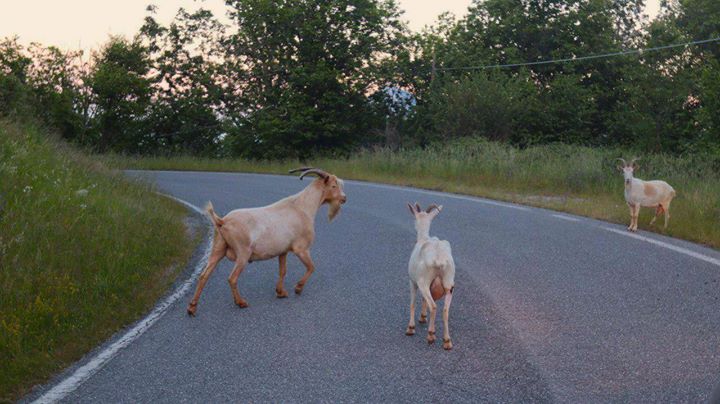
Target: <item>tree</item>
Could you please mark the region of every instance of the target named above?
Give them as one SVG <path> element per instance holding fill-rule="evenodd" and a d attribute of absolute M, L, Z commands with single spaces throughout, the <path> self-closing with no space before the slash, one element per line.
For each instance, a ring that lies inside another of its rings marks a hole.
<path fill-rule="evenodd" d="M 608 0 L 521 0 L 487 0 L 473 2 L 466 17 L 457 21 L 447 16 L 442 17 L 435 28 L 425 32 L 424 37 L 418 41 L 421 54 L 428 71 L 433 62 L 438 68 L 434 85 L 436 90 L 442 92 L 448 82 L 450 87 L 468 82 L 468 75 L 482 66 L 535 62 L 616 51 L 640 41 L 637 28 L 644 18 L 641 12 L 645 0 L 612 1 Z M 521 131 L 508 138 L 519 144 L 558 141 L 577 142 L 587 144 L 601 144 L 607 131 L 606 115 L 622 97 L 616 90 L 622 80 L 621 72 L 628 63 L 637 63 L 636 59 L 623 58 L 617 59 L 532 65 L 524 68 L 504 68 L 489 76 L 502 83 L 502 75 L 536 86 L 536 91 L 527 93 L 528 105 L 541 105 L 542 115 L 525 114 Z M 437 95 L 426 97 L 420 95 L 420 104 L 424 101 L 442 104 L 449 101 Z M 429 84 L 418 93 L 435 92 Z M 423 131 L 436 130 L 432 121 Z M 420 76 L 415 83 L 424 83 L 424 76 Z M 472 126 L 460 132 L 473 132 Z"/>
<path fill-rule="evenodd" d="M 697 126 L 699 127 L 698 140 L 693 146 L 697 150 L 707 151 L 712 150 L 718 155 L 720 155 L 720 62 L 716 61 L 712 61 L 705 66 L 702 72 L 700 80 L 699 98 L 694 98 L 689 101 L 696 103 L 698 110 L 698 122 Z"/>
<path fill-rule="evenodd" d="M 235 151 L 249 157 L 305 157 L 320 153 L 344 153 L 360 143 L 364 134 L 381 123 L 368 121 L 373 117 L 368 112 L 367 94 L 384 84 L 379 80 L 377 67 L 384 55 L 390 54 L 397 44 L 396 37 L 401 29 L 398 19 L 399 13 L 393 1 L 371 0 L 354 1 L 346 0 L 226 0 L 237 31 L 227 39 L 229 67 L 244 74 L 241 90 L 243 105 L 233 118 L 239 125 L 234 137 Z"/>
<path fill-rule="evenodd" d="M 137 40 L 131 42 L 115 36 L 94 58 L 94 70 L 89 80 L 89 85 L 95 95 L 95 105 L 97 109 L 97 125 L 100 136 L 94 144 L 99 152 L 113 151 L 135 153 L 144 151 L 142 147 L 143 125 L 151 95 L 150 83 L 147 77 L 150 65 L 146 48 Z"/>
<path fill-rule="evenodd" d="M 84 143 L 89 128 L 91 95 L 85 85 L 87 77 L 87 65 L 81 61 L 82 52 L 64 52 L 54 47 L 44 47 L 35 43 L 26 48 L 17 43 L 17 39 L 7 39 L 0 43 L 0 115 L 11 115 L 23 119 L 34 118 L 56 129 L 65 139 Z"/>
<path fill-rule="evenodd" d="M 44 47 L 38 44 L 33 44 L 28 51 L 33 62 L 28 71 L 28 83 L 32 89 L 37 107 L 36 116 L 58 131 L 63 138 L 80 143 L 87 144 L 91 139 L 92 95 L 85 84 L 89 75 L 89 65 L 82 60 L 83 51 L 72 51 L 64 52 L 55 47 Z"/>
<path fill-rule="evenodd" d="M 442 140 L 470 136 L 482 136 L 490 140 L 523 142 L 528 134 L 528 124 L 539 111 L 540 107 L 537 103 L 537 90 L 535 85 L 527 80 L 526 75 L 508 76 L 498 72 L 493 73 L 479 72 L 462 79 L 455 83 L 447 83 L 433 92 L 432 97 L 438 97 L 429 101 L 428 111 L 434 124 L 433 129 Z"/>
<path fill-rule="evenodd" d="M 32 64 L 32 60 L 26 56 L 23 47 L 17 42 L 17 38 L 6 38 L 0 44 L 0 116 L 15 115 L 24 115 L 29 114 L 28 108 L 29 104 L 28 99 L 30 95 L 28 90 L 27 81 L 28 68 Z"/>
<path fill-rule="evenodd" d="M 165 28 L 154 19 L 155 8 L 151 6 L 147 8 L 150 13 L 141 29 L 141 38 L 149 49 L 153 73 L 150 77 L 153 95 L 143 143 L 147 147 L 167 153 L 181 153 L 214 155 L 218 140 L 223 131 L 219 116 L 228 114 L 223 101 L 229 98 L 227 92 L 229 80 L 223 76 L 220 62 L 223 58 L 221 44 L 224 28 L 208 10 L 200 9 L 192 13 L 181 8 L 172 22 Z"/>

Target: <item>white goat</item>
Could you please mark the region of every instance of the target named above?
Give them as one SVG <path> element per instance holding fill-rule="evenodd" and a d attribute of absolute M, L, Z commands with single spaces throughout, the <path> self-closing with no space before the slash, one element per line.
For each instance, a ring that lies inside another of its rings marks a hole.
<path fill-rule="evenodd" d="M 417 233 L 417 241 L 410 257 L 408 268 L 410 279 L 410 319 L 405 335 L 415 335 L 415 299 L 418 288 L 423 299 L 421 312 L 420 323 L 425 323 L 427 308 L 430 307 L 430 323 L 428 329 L 427 343 L 431 344 L 435 342 L 435 318 L 437 306 L 435 301 L 444 295 L 445 299 L 443 310 L 443 348 L 447 350 L 453 349 L 448 326 L 449 311 L 454 287 L 455 266 L 450 245 L 448 241 L 428 236 L 432 220 L 441 212 L 443 206 L 431 205 L 423 212 L 417 202 L 415 206 L 407 204 L 415 219 L 415 226 Z"/>
<path fill-rule="evenodd" d="M 625 183 L 624 192 L 624 196 L 630 210 L 631 218 L 631 222 L 628 228 L 629 231 L 637 231 L 640 207 L 651 207 L 656 208 L 655 217 L 650 221 L 650 225 L 654 224 L 659 214 L 664 213 L 665 221 L 664 228 L 667 228 L 668 222 L 670 216 L 669 212 L 670 204 L 676 193 L 674 189 L 667 182 L 658 180 L 650 181 L 644 181 L 634 177 L 634 171 L 640 167 L 636 164 L 637 157 L 628 163 L 623 159 L 619 159 L 624 165 L 616 167 L 623 172 Z"/>
<path fill-rule="evenodd" d="M 265 207 L 233 210 L 222 218 L 215 214 L 211 203 L 206 207 L 215 228 L 212 250 L 206 267 L 200 276 L 196 291 L 187 309 L 188 314 L 194 315 L 202 291 L 209 277 L 220 260 L 225 257 L 236 263 L 228 279 L 235 303 L 242 308 L 249 306 L 237 291 L 237 278 L 249 262 L 279 257 L 279 279 L 276 286 L 276 294 L 279 299 L 289 296 L 282 285 L 288 268 L 286 262 L 288 252 L 295 253 L 306 268 L 306 272 L 295 287 L 295 293 L 299 295 L 314 269 L 309 250 L 314 240 L 314 222 L 316 214 L 322 204 L 330 204 L 328 218 L 331 222 L 346 201 L 346 196 L 343 190 L 343 181 L 335 176 L 317 168 L 306 167 L 290 171 L 290 173 L 301 171 L 300 179 L 311 173 L 319 177 L 302 191 Z"/>

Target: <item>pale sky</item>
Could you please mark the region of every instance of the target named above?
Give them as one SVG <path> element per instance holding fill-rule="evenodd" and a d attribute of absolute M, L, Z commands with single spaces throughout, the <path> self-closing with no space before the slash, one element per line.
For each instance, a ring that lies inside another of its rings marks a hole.
<path fill-rule="evenodd" d="M 19 35 L 21 43 L 39 42 L 45 45 L 53 45 L 63 49 L 97 49 L 104 43 L 110 34 L 131 37 L 137 32 L 146 14 L 145 7 L 152 2 L 158 6 L 158 19 L 163 23 L 170 21 L 179 7 L 193 9 L 201 5 L 212 10 L 215 15 L 224 15 L 225 9 L 224 0 L 206 0 L 202 2 L 190 0 L 0 0 L 0 39 L 11 36 Z M 449 11 L 458 16 L 464 15 L 472 0 L 399 0 L 400 9 L 405 10 L 404 18 L 412 30 L 420 30 L 423 26 L 432 24 L 440 13 Z M 656 15 L 659 8 L 659 0 L 647 0 L 648 6 L 646 12 L 652 17 Z"/>

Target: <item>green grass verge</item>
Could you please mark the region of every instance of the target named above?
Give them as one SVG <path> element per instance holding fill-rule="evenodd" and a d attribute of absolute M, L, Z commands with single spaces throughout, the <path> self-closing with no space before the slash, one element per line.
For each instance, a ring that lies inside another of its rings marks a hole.
<path fill-rule="evenodd" d="M 632 158 L 632 152 L 619 149 L 603 149 L 563 145 L 550 145 L 519 149 L 503 144 L 476 139 L 462 140 L 425 149 L 410 149 L 395 151 L 384 149 L 367 150 L 346 159 L 317 159 L 306 163 L 324 168 L 344 178 L 413 186 L 428 189 L 474 195 L 564 211 L 617 223 L 629 224 L 629 210 L 624 201 L 622 176 L 616 169 L 618 157 Z M 678 194 L 672 204 L 670 225 L 667 231 L 647 225 L 654 213 L 651 209 L 642 209 L 639 226 L 645 230 L 653 231 L 719 248 L 720 242 L 720 156 L 712 155 L 673 156 L 657 154 L 642 156 L 637 177 L 645 179 L 663 179 L 672 184 Z M 297 161 L 257 162 L 236 159 L 204 159 L 189 157 L 132 158 L 120 156 L 101 156 L 106 162 L 117 167 L 156 170 L 233 171 L 248 172 L 286 173 L 288 168 L 302 165 Z"/>
<path fill-rule="evenodd" d="M 154 194 L 150 188 L 127 182 L 120 173 L 113 172 L 79 153 L 51 139 L 37 127 L 0 121 L 0 308 L 0 401 L 11 401 L 23 396 L 33 385 L 43 382 L 147 311 L 166 290 L 187 262 L 194 244 L 183 223 L 188 211 L 176 203 Z"/>

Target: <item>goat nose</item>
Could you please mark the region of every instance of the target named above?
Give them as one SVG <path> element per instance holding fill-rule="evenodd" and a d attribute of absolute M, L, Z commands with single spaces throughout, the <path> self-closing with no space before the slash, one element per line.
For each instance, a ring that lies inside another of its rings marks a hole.
<path fill-rule="evenodd" d="M 347 199 L 345 195 L 344 194 L 341 198 L 341 202 L 342 204 L 346 203 Z"/>

